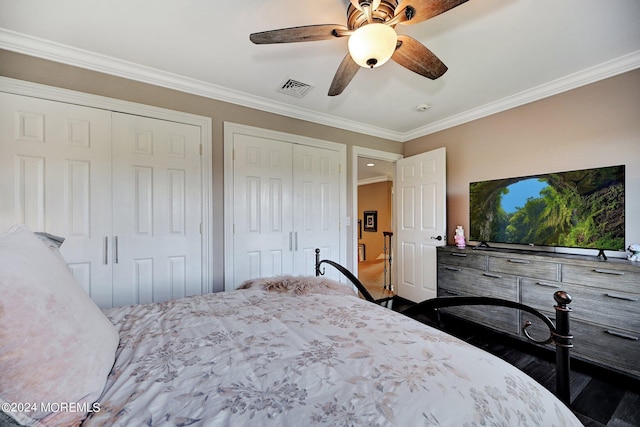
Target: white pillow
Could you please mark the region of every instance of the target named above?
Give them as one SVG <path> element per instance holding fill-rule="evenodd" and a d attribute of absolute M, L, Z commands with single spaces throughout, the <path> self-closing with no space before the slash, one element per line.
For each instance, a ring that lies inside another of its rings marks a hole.
<path fill-rule="evenodd" d="M 35 404 L 21 412 L 4 411 L 22 424 L 32 424 L 37 420 L 46 426 L 80 424 L 101 394 L 114 361 L 119 338 L 116 329 L 74 279 L 66 264 L 24 225 L 19 225 L 0 235 L 0 338 L 0 402 Z"/>

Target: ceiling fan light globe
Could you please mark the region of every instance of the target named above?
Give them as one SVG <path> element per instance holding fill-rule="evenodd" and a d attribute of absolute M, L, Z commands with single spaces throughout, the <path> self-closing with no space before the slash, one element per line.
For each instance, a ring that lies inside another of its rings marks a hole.
<path fill-rule="evenodd" d="M 373 68 L 382 65 L 390 59 L 396 49 L 397 39 L 397 34 L 393 28 L 384 24 L 378 23 L 371 23 L 363 26 L 359 28 L 349 37 L 348 44 L 349 53 L 354 61 L 359 65 L 366 68 Z"/>

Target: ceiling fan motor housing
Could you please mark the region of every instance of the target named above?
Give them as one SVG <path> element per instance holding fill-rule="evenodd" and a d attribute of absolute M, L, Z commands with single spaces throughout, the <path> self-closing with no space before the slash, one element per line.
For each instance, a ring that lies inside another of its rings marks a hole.
<path fill-rule="evenodd" d="M 378 23 L 383 23 L 393 18 L 395 10 L 399 2 L 395 0 L 381 0 L 380 4 L 372 13 L 372 21 Z M 351 30 L 355 30 L 369 23 L 368 22 L 365 14 L 362 10 L 355 7 L 351 3 L 347 10 L 347 27 Z"/>

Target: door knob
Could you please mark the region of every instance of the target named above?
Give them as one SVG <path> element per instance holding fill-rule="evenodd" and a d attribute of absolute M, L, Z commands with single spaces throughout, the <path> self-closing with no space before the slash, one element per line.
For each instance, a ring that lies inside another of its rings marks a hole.
<path fill-rule="evenodd" d="M 439 236 L 431 236 L 431 240 L 432 239 L 440 241 L 443 239 L 442 236 L 438 235 Z"/>

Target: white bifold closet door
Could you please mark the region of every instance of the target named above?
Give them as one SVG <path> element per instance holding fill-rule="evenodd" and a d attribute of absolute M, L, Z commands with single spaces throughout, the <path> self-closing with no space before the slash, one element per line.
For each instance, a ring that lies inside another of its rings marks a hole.
<path fill-rule="evenodd" d="M 332 150 L 238 133 L 234 135 L 233 188 L 234 199 L 233 208 L 233 289 L 247 279 L 288 274 L 297 275 L 314 275 L 315 248 L 322 248 L 323 257 L 331 258 L 339 256 L 340 226 L 340 154 Z"/>
<path fill-rule="evenodd" d="M 94 301 L 102 308 L 121 305 L 159 301 L 181 296 L 202 293 L 200 160 L 199 127 L 0 92 L 0 227 L 4 230 L 17 223 L 24 223 L 34 231 L 44 231 L 65 237 L 61 251 L 74 275 Z"/>
<path fill-rule="evenodd" d="M 111 236 L 111 112 L 0 92 L 0 195 L 2 200 L 0 220 L 3 232 L 16 223 L 24 223 L 34 231 L 45 231 L 66 238 L 61 251 L 76 278 L 99 305 L 106 308 L 112 304 L 112 266 L 106 261 L 109 242 L 104 239 Z"/>
<path fill-rule="evenodd" d="M 173 298 L 202 293 L 201 254 L 201 211 L 200 129 L 195 126 L 113 112 L 112 158 L 113 202 L 112 262 L 113 266 L 113 302 L 115 306 L 138 303 L 165 301 Z"/>

